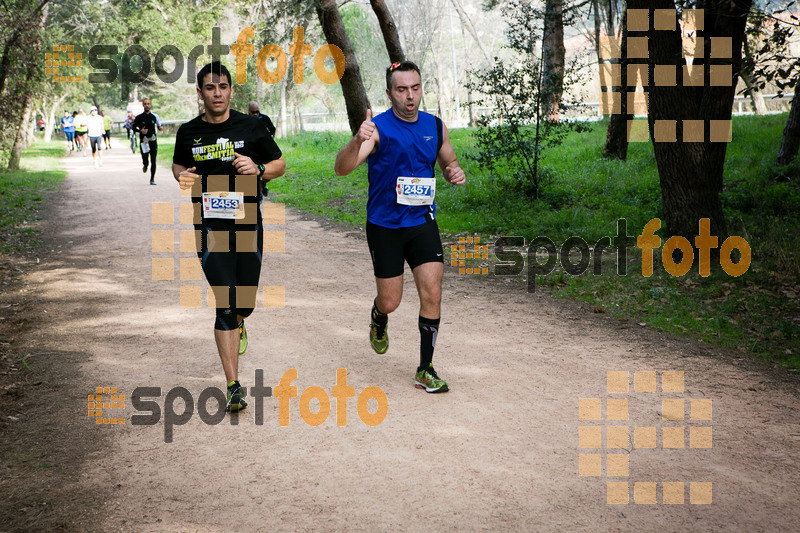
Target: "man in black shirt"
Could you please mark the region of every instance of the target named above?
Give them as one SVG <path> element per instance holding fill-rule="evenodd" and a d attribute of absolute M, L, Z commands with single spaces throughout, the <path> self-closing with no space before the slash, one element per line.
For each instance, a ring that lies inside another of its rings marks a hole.
<path fill-rule="evenodd" d="M 148 168 L 148 155 L 150 159 L 151 176 L 150 184 L 155 185 L 156 160 L 157 150 L 156 129 L 161 132 L 163 129 L 157 116 L 151 112 L 151 102 L 149 98 L 142 99 L 144 112 L 136 117 L 133 124 L 134 131 L 140 132 L 140 146 L 143 162 L 143 172 L 146 173 Z"/>
<path fill-rule="evenodd" d="M 282 176 L 286 168 L 281 151 L 256 118 L 229 109 L 232 90 L 230 72 L 218 61 L 204 66 L 197 75 L 197 94 L 204 102 L 205 113 L 182 125 L 177 132 L 172 171 L 182 190 L 191 189 L 195 210 L 195 227 L 200 236 L 199 257 L 207 280 L 215 293 L 217 308 L 214 336 L 228 386 L 227 410 L 237 411 L 246 407 L 245 394 L 238 381 L 238 356 L 246 351 L 247 341 L 244 319 L 254 311 L 259 280 L 263 247 L 263 230 L 260 206 L 263 182 Z"/>
<path fill-rule="evenodd" d="M 267 115 L 261 114 L 259 104 L 255 101 L 251 101 L 248 106 L 249 114 L 259 119 L 265 127 L 269 133 L 271 137 L 275 138 L 276 128 L 271 120 Z"/>

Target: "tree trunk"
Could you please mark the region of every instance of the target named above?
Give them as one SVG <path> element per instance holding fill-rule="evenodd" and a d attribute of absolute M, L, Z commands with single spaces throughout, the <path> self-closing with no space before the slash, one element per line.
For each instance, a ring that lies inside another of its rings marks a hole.
<path fill-rule="evenodd" d="M 543 87 L 539 87 L 543 94 L 543 106 L 546 111 L 550 120 L 558 120 L 560 115 L 560 109 L 563 92 L 563 84 L 565 61 L 565 53 L 563 19 L 563 0 L 545 0 L 544 30 L 542 43 L 543 65 Z"/>
<path fill-rule="evenodd" d="M 800 103 L 800 94 L 798 94 L 798 88 L 800 88 L 800 78 L 795 85 L 795 95 L 784 131 L 782 143 L 777 155 L 776 166 L 783 166 L 789 164 L 797 156 L 800 145 Z"/>
<path fill-rule="evenodd" d="M 465 78 L 466 76 L 465 84 L 467 91 L 467 95 L 469 119 L 469 127 L 476 127 L 476 120 L 474 114 L 474 106 L 470 83 L 470 73 L 472 69 L 471 55 L 470 55 L 466 45 L 466 31 L 462 20 L 461 25 L 462 39 L 464 43 L 465 69 Z"/>
<path fill-rule="evenodd" d="M 663 212 L 668 235 L 681 235 L 693 243 L 698 231 L 699 218 L 709 218 L 711 222 L 711 234 L 718 236 L 720 245 L 727 236 L 727 228 L 719 195 L 722 188 L 724 164 L 729 130 L 719 124 L 730 124 L 734 95 L 742 63 L 741 53 L 747 14 L 753 0 L 741 0 L 737 2 L 710 2 L 706 4 L 701 0 L 698 4 L 699 9 L 705 8 L 704 30 L 697 32 L 708 44 L 711 37 L 729 37 L 731 41 L 731 58 L 716 58 L 697 61 L 705 73 L 705 82 L 698 86 L 655 84 L 654 65 L 675 65 L 677 76 L 682 77 L 685 61 L 682 57 L 682 41 L 678 31 L 655 31 L 652 24 L 647 32 L 629 32 L 631 37 L 647 37 L 649 54 L 647 59 L 649 70 L 648 82 L 649 102 L 648 120 L 661 187 Z M 634 9 L 676 9 L 673 0 L 628 0 L 628 7 Z M 726 85 L 712 85 L 712 80 L 723 81 Z M 684 120 L 697 121 L 684 127 Z M 702 131 L 691 125 L 703 125 Z M 716 68 L 716 73 L 713 77 L 711 68 Z"/>
<path fill-rule="evenodd" d="M 741 75 L 753 104 L 755 115 L 764 115 L 767 111 L 763 96 L 756 85 L 753 82 L 752 77 L 748 74 L 742 71 Z M 749 44 L 747 38 L 745 37 L 743 44 L 745 56 L 752 57 Z"/>
<path fill-rule="evenodd" d="M 304 132 L 304 126 L 300 107 L 299 102 L 299 97 L 297 91 L 293 91 L 293 104 L 294 112 L 296 127 L 296 133 L 300 134 Z"/>
<path fill-rule="evenodd" d="M 361 77 L 359 67 L 351 44 L 343 23 L 335 0 L 320 0 L 316 10 L 324 33 L 328 43 L 339 47 L 345 56 L 345 70 L 340 82 L 346 106 L 350 128 L 354 136 L 365 119 L 370 104 Z"/>
<path fill-rule="evenodd" d="M 28 117 L 28 122 L 26 126 L 26 138 L 23 144 L 23 149 L 32 146 L 36 142 L 37 142 L 35 134 L 38 128 L 35 111 L 32 107 L 30 115 Z"/>
<path fill-rule="evenodd" d="M 478 45 L 487 63 L 492 64 L 493 62 L 491 57 L 483 45 L 483 43 L 469 18 L 458 0 L 451 0 L 451 1 L 457 12 L 462 25 L 466 28 Z"/>
<path fill-rule="evenodd" d="M 439 58 L 434 50 L 434 47 L 430 47 L 430 49 L 434 66 L 434 80 L 436 84 L 436 95 L 437 115 L 444 120 L 442 100 L 443 96 L 443 86 L 441 82 L 441 72 Z"/>
<path fill-rule="evenodd" d="M 287 88 L 287 84 L 285 80 L 282 80 L 279 85 L 280 87 L 280 112 L 279 117 L 280 123 L 278 135 L 279 138 L 284 138 L 289 134 L 287 119 L 287 100 L 286 96 Z"/>
<path fill-rule="evenodd" d="M 11 149 L 7 168 L 10 170 L 19 170 L 20 166 L 22 151 L 27 141 L 27 137 L 28 133 L 27 128 L 31 113 L 32 107 L 32 98 L 28 92 L 23 96 L 24 104 L 23 113 L 16 132 L 14 143 Z"/>
<path fill-rule="evenodd" d="M 60 120 L 56 115 L 56 110 L 61 107 L 62 102 L 66 99 L 67 95 L 63 94 L 52 103 L 46 111 L 46 126 L 44 138 L 44 142 L 50 142 L 52 139 L 52 135 L 56 121 L 56 120 Z M 47 108 L 46 104 L 44 107 Z"/>
<path fill-rule="evenodd" d="M 398 63 L 404 61 L 405 57 L 400 40 L 396 25 L 386 3 L 382 0 L 370 0 L 370 3 L 379 23 L 387 50 L 389 57 L 391 63 Z"/>
<path fill-rule="evenodd" d="M 603 153 L 604 157 L 622 160 L 626 160 L 628 147 L 628 120 L 633 120 L 633 113 L 629 113 L 627 107 L 628 84 L 627 71 L 627 66 L 630 62 L 627 58 L 627 9 L 623 14 L 620 59 L 614 59 L 609 62 L 620 64 L 620 84 L 619 88 L 621 105 L 620 113 L 611 115 L 609 119 L 606 142 Z"/>
<path fill-rule="evenodd" d="M 48 143 L 52 140 L 52 136 L 55 124 L 55 120 L 54 113 L 52 109 L 46 113 L 45 118 L 45 128 L 43 136 L 43 142 Z"/>

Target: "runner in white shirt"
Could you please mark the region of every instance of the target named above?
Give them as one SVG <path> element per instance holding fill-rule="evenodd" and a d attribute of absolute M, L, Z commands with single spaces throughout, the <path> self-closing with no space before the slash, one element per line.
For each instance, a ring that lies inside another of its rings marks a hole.
<path fill-rule="evenodd" d="M 98 115 L 96 106 L 92 106 L 90 110 L 90 115 L 87 119 L 87 127 L 88 135 L 91 146 L 94 163 L 94 167 L 102 166 L 102 155 L 100 150 L 101 146 L 100 144 L 102 136 L 105 132 L 104 120 L 102 116 Z"/>

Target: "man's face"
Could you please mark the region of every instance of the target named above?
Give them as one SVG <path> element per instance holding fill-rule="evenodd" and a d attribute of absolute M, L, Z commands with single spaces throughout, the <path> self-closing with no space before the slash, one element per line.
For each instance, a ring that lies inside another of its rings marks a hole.
<path fill-rule="evenodd" d="M 252 115 L 256 116 L 260 114 L 260 109 L 258 106 L 252 105 L 250 106 L 249 107 L 249 113 Z"/>
<path fill-rule="evenodd" d="M 392 75 L 392 89 L 386 91 L 389 97 L 395 114 L 402 118 L 415 119 L 418 111 L 422 96 L 421 76 L 414 70 L 408 71 L 395 71 Z"/>
<path fill-rule="evenodd" d="M 203 101 L 206 111 L 216 115 L 222 115 L 228 110 L 230 101 L 232 94 L 232 88 L 226 76 L 213 73 L 209 73 L 203 79 L 203 86 L 197 89 L 198 94 Z"/>
<path fill-rule="evenodd" d="M 92 116 L 96 116 L 97 115 L 97 111 L 94 109 L 93 108 L 90 112 L 90 113 Z"/>
<path fill-rule="evenodd" d="M 149 112 L 151 108 L 151 101 L 149 100 L 143 100 L 142 103 L 144 111 L 145 112 Z"/>

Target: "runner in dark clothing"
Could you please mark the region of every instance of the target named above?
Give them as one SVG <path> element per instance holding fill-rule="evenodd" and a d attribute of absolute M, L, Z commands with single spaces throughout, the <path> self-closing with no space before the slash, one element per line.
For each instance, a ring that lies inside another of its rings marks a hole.
<path fill-rule="evenodd" d="M 285 172 L 285 164 L 280 149 L 255 118 L 229 109 L 232 90 L 229 71 L 217 61 L 204 66 L 198 74 L 198 94 L 204 103 L 205 113 L 181 126 L 177 132 L 172 170 L 182 189 L 191 189 L 195 210 L 195 227 L 200 236 L 199 257 L 210 287 L 223 287 L 224 293 L 216 294 L 217 308 L 214 336 L 228 385 L 227 409 L 236 411 L 246 407 L 245 395 L 238 381 L 238 356 L 246 350 L 248 340 L 243 320 L 252 313 L 255 305 L 262 260 L 263 240 L 262 214 L 260 209 L 262 182 L 277 178 Z"/>

